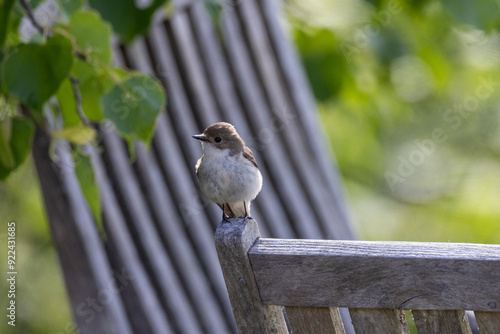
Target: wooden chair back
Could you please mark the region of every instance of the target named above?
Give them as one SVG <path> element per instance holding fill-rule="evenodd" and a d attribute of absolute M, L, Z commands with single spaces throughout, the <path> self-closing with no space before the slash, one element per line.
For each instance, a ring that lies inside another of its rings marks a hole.
<path fill-rule="evenodd" d="M 409 333 L 404 310 L 410 310 L 419 334 L 436 333 L 473 333 L 465 310 L 473 311 L 480 333 L 500 333 L 500 245 L 402 242 L 376 242 L 333 240 L 300 240 L 261 238 L 255 220 L 242 218 L 220 223 L 215 236 L 217 249 L 238 328 L 240 333 L 335 333 L 345 333 L 343 321 L 337 308 L 349 308 L 352 324 L 356 333 L 384 334 L 391 333 Z"/>

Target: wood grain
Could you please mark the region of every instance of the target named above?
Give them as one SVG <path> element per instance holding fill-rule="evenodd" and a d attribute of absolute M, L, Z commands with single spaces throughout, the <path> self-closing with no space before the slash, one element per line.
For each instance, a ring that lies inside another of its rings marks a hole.
<path fill-rule="evenodd" d="M 350 309 L 350 313 L 352 321 L 356 334 L 409 334 L 409 332 L 404 312 L 400 310 L 390 309 L 355 309 Z"/>
<path fill-rule="evenodd" d="M 344 326 L 338 308 L 325 308 L 303 307 L 297 307 L 291 306 L 286 308 L 286 312 L 290 325 L 291 329 L 294 334 L 311 334 L 320 333 L 341 334 L 345 334 Z"/>
<path fill-rule="evenodd" d="M 500 327 L 500 312 L 474 312 L 479 329 L 481 334 L 498 334 Z"/>
<path fill-rule="evenodd" d="M 412 312 L 415 323 L 419 334 L 446 333 L 466 334 L 470 334 L 471 330 L 467 316 L 463 310 L 414 310 Z"/>
<path fill-rule="evenodd" d="M 297 306 L 367 308 L 418 309 L 454 309 L 488 311 L 495 311 L 500 303 L 500 250 L 499 245 L 398 242 L 382 242 L 260 239 L 250 251 L 249 255 L 263 302 L 267 304 Z"/>
<path fill-rule="evenodd" d="M 235 317 L 239 333 L 243 334 L 276 333 L 288 333 L 282 309 L 280 306 L 262 304 L 259 293 L 248 257 L 248 251 L 260 236 L 257 224 L 253 219 L 243 218 L 238 218 L 220 222 L 215 234 L 215 244 Z"/>

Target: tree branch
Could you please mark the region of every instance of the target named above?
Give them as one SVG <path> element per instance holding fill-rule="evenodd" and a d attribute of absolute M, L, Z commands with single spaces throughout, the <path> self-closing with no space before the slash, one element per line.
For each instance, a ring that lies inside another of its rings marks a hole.
<path fill-rule="evenodd" d="M 76 110 L 81 120 L 84 125 L 89 126 L 91 125 L 90 122 L 83 112 L 81 94 L 78 84 L 79 82 L 77 78 L 72 75 L 70 75 L 70 80 L 72 84 L 72 89 L 73 89 L 76 106 Z"/>
<path fill-rule="evenodd" d="M 27 0 L 20 0 L 20 2 L 23 8 L 25 9 L 28 16 L 28 17 L 33 25 L 42 35 L 45 33 L 45 29 L 40 25 L 34 16 L 33 10 L 30 4 Z"/>

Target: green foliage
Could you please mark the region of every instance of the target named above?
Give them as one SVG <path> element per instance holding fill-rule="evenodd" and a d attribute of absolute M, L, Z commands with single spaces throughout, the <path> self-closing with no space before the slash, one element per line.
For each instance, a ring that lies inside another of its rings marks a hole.
<path fill-rule="evenodd" d="M 104 229 L 102 223 L 99 190 L 95 180 L 95 176 L 90 157 L 79 150 L 74 152 L 75 168 L 75 172 L 84 196 L 95 219 L 98 225 L 101 235 L 105 237 Z"/>
<path fill-rule="evenodd" d="M 500 243 L 500 238 L 496 231 L 500 217 L 499 205 L 493 204 L 499 195 L 500 143 L 498 134 L 500 130 L 500 35 L 499 30 L 500 14 L 498 1 L 447 1 L 427 0 L 406 2 L 397 0 L 353 1 L 334 1 L 313 0 L 306 7 L 299 1 L 289 1 L 285 8 L 293 24 L 292 32 L 319 105 L 321 118 L 327 130 L 353 205 L 353 212 L 360 224 L 363 238 L 374 239 Z"/>
<path fill-rule="evenodd" d="M 469 1 L 465 0 L 443 0 L 443 3 L 449 13 L 459 22 L 474 26 L 479 29 L 485 30 L 498 29 L 500 26 L 500 4 L 498 1 L 484 0 Z"/>
<path fill-rule="evenodd" d="M 149 145 L 157 116 L 165 106 L 165 93 L 157 81 L 140 73 L 112 67 L 112 55 L 111 38 L 114 33 L 120 35 L 124 41 L 131 41 L 134 37 L 147 31 L 153 14 L 166 0 L 155 0 L 148 8 L 138 9 L 133 0 L 113 2 L 105 1 L 91 1 L 92 9 L 85 0 L 55 0 L 60 14 L 53 23 L 42 22 L 43 29 L 30 36 L 25 34 L 30 29 L 20 29 L 21 22 L 30 21 L 29 10 L 39 8 L 35 20 L 43 9 L 43 0 L 27 1 L 31 9 L 25 8 L 21 1 L 0 0 L 0 182 L 0 211 L 4 222 L 15 220 L 18 227 L 19 269 L 27 275 L 19 276 L 19 291 L 25 291 L 16 297 L 20 307 L 19 319 L 15 326 L 22 332 L 39 333 L 68 331 L 73 333 L 76 329 L 70 314 L 53 251 L 50 247 L 50 237 L 32 161 L 23 164 L 31 150 L 35 127 L 48 134 L 55 140 L 67 140 L 72 146 L 76 177 L 103 239 L 105 235 L 101 217 L 99 186 L 96 182 L 91 159 L 86 153 L 87 145 L 94 145 L 98 141 L 95 125 L 106 118 L 114 122 L 116 128 L 133 147 L 133 140 L 143 140 Z M 48 298 L 55 298 L 57 307 L 52 309 L 41 305 Z M 0 325 L 0 332 L 12 330 L 5 322 Z"/>
<path fill-rule="evenodd" d="M 119 133 L 126 137 L 134 139 L 136 138 L 148 143 L 152 136 L 156 119 L 160 111 L 164 107 L 166 100 L 164 93 L 159 83 L 153 78 L 143 75 L 133 75 L 128 78 L 122 83 L 116 86 L 110 91 L 102 97 L 101 101 L 104 111 L 104 117 L 112 121 L 115 125 Z"/>
<path fill-rule="evenodd" d="M 35 124 L 51 135 L 53 139 L 65 139 L 75 146 L 76 152 L 80 152 L 79 146 L 93 144 L 98 134 L 89 122 L 100 122 L 105 118 L 111 120 L 120 134 L 132 145 L 132 140 L 143 140 L 148 146 L 153 133 L 156 119 L 165 106 L 166 100 L 164 90 L 155 79 L 139 73 L 111 67 L 112 54 L 111 41 L 113 31 L 111 25 L 102 19 L 101 15 L 112 22 L 116 32 L 128 41 L 147 30 L 152 16 L 166 0 L 156 0 L 146 9 L 138 9 L 133 0 L 114 3 L 102 1 L 89 1 L 98 11 L 86 7 L 83 0 L 72 1 L 56 0 L 61 14 L 58 21 L 52 26 L 40 28 L 39 22 L 31 22 L 41 30 L 24 43 L 19 36 L 18 27 L 23 15 L 30 20 L 36 16 L 25 13 L 32 10 L 19 4 L 14 10 L 14 0 L 0 1 L 0 179 L 4 179 L 24 161 L 31 148 L 31 142 Z M 88 156 L 76 153 L 79 163 L 75 167 L 82 189 L 96 220 L 100 223 L 100 211 L 98 191 Z M 44 1 L 30 1 L 28 7 L 35 8 Z M 52 120 L 60 118 L 64 119 L 62 125 Z M 20 113 L 20 104 L 25 107 Z M 50 111 L 54 114 L 47 117 Z"/>
<path fill-rule="evenodd" d="M 90 144 L 96 139 L 97 135 L 95 129 L 89 126 L 81 125 L 70 127 L 66 127 L 60 130 L 52 132 L 52 138 L 60 138 L 65 139 L 74 144 L 81 145 Z"/>
<path fill-rule="evenodd" d="M 9 174 L 23 163 L 31 150 L 31 142 L 34 131 L 34 127 L 31 121 L 24 119 L 12 118 L 0 122 L 0 180 L 5 179 Z"/>
<path fill-rule="evenodd" d="M 63 22 L 67 22 L 73 14 L 74 13 L 81 9 L 84 3 L 84 0 L 55 0 L 58 5 L 61 11 L 61 19 Z"/>
<path fill-rule="evenodd" d="M 9 93 L 19 98 L 21 102 L 37 110 L 41 109 L 43 103 L 46 101 L 55 93 L 62 82 L 69 74 L 73 61 L 71 42 L 67 38 L 57 34 L 43 44 L 30 43 L 17 46 L 13 52 L 7 56 L 3 66 L 4 83 Z"/>
<path fill-rule="evenodd" d="M 87 11 L 78 11 L 70 17 L 68 32 L 74 37 L 76 45 L 86 56 L 96 60 L 101 61 L 106 64 L 111 63 L 111 41 L 112 29 L 110 25 L 102 21 L 98 13 Z"/>
<path fill-rule="evenodd" d="M 8 31 L 9 31 L 9 24 L 10 20 L 9 19 L 11 11 L 15 2 L 15 0 L 5 0 L 0 3 L 0 49 L 2 48 L 6 40 Z M 1 56 L 0 59 L 1 61 Z"/>
<path fill-rule="evenodd" d="M 111 23 L 115 32 L 119 34 L 124 41 L 128 42 L 133 40 L 137 35 L 144 34 L 147 30 L 150 24 L 152 16 L 156 10 L 166 2 L 166 0 L 154 0 L 149 7 L 141 9 L 137 7 L 134 0 L 111 1 L 89 0 L 89 4 L 95 9 L 100 12 L 103 18 Z"/>

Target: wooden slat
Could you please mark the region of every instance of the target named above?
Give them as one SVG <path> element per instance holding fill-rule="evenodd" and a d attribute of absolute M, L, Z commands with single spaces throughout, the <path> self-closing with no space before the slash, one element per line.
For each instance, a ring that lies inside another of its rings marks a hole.
<path fill-rule="evenodd" d="M 325 188 L 325 180 L 321 178 L 319 164 L 310 165 L 310 161 L 315 161 L 316 157 L 312 155 L 312 150 L 308 148 L 307 140 L 303 140 L 304 136 L 303 127 L 298 117 L 298 112 L 290 97 L 286 95 L 286 86 L 279 72 L 278 62 L 273 52 L 271 43 L 264 23 L 263 14 L 259 11 L 257 1 L 242 1 L 236 9 L 241 15 L 241 20 L 249 42 L 249 51 L 254 55 L 256 70 L 259 75 L 271 107 L 271 111 L 279 121 L 279 131 L 276 131 L 276 137 L 280 137 L 290 161 L 288 168 L 294 170 L 295 177 L 301 184 L 305 199 L 313 211 L 314 216 L 312 218 L 316 220 L 324 235 L 328 234 L 322 227 L 321 221 L 331 223 L 331 217 L 335 215 L 332 204 L 332 200 Z M 303 221 L 299 223 L 307 223 Z"/>
<path fill-rule="evenodd" d="M 352 321 L 356 334 L 409 334 L 409 332 L 404 312 L 402 310 L 390 309 L 355 309 L 350 309 L 350 313 Z"/>
<path fill-rule="evenodd" d="M 207 331 L 213 333 L 220 333 L 229 332 L 225 322 L 219 321 L 224 318 L 219 306 L 217 298 L 213 294 L 209 282 L 206 278 L 201 267 L 197 262 L 193 249 L 183 229 L 177 220 L 172 218 L 176 213 L 172 199 L 161 182 L 161 172 L 151 151 L 147 153 L 143 143 L 137 143 L 136 148 L 138 170 L 141 178 L 145 185 L 146 197 L 150 199 L 153 213 L 158 222 L 157 227 L 165 242 L 170 251 L 169 254 L 176 265 L 177 270 L 184 283 L 187 292 L 190 296 L 191 304 L 195 310 L 197 317 Z"/>
<path fill-rule="evenodd" d="M 215 234 L 215 243 L 220 263 L 236 320 L 239 333 L 268 333 L 283 334 L 288 333 L 282 309 L 280 306 L 268 305 L 263 305 L 261 301 L 248 256 L 248 251 L 260 236 L 257 224 L 255 220 L 246 218 L 238 218 L 220 222 Z"/>
<path fill-rule="evenodd" d="M 500 304 L 500 245 L 436 243 L 340 241 L 315 240 L 260 239 L 250 251 L 250 257 L 263 302 L 267 304 L 325 307 L 329 306 L 344 307 L 375 308 L 431 309 L 462 309 L 492 311 Z"/>
<path fill-rule="evenodd" d="M 253 135 L 249 124 L 246 119 L 236 91 L 234 85 L 229 69 L 213 27 L 212 22 L 205 10 L 202 3 L 193 6 L 189 13 L 192 15 L 191 20 L 197 35 L 197 39 L 200 44 L 201 52 L 206 58 L 206 70 L 209 76 L 214 91 L 215 97 L 221 107 L 222 119 L 236 125 L 239 133 L 249 147 L 254 147 L 257 139 Z M 258 218 L 260 231 L 263 236 L 277 237 L 282 238 L 294 238 L 295 236 L 289 224 L 283 224 L 282 219 L 285 215 L 283 208 L 273 187 L 265 187 L 261 192 L 252 206 L 252 214 L 254 218 Z M 269 180 L 268 176 L 267 165 L 262 163 L 263 157 L 258 150 L 254 150 L 254 155 L 259 163 L 259 166 L 264 180 Z M 257 211 L 253 210 L 256 206 L 259 210 Z"/>
<path fill-rule="evenodd" d="M 100 196 L 103 210 L 103 214 L 106 230 L 108 234 L 108 241 L 109 247 L 114 249 L 118 255 L 118 261 L 122 263 L 132 278 L 129 288 L 123 289 L 122 294 L 125 296 L 132 296 L 134 303 L 126 303 L 127 308 L 131 318 L 132 325 L 135 325 L 135 331 L 145 327 L 153 332 L 158 333 L 162 331 L 166 333 L 173 333 L 169 320 L 163 311 L 158 297 L 150 280 L 146 273 L 146 270 L 140 258 L 129 231 L 126 225 L 126 221 L 120 208 L 115 194 L 112 188 L 102 160 L 96 149 L 91 149 L 92 161 L 96 177 L 96 182 L 99 186 Z M 141 295 L 141 299 L 136 297 Z"/>
<path fill-rule="evenodd" d="M 328 333 L 331 334 L 345 334 L 344 326 L 338 308 L 325 308 L 299 307 L 290 306 L 286 308 L 286 313 L 293 333 L 302 334 Z"/>
<path fill-rule="evenodd" d="M 293 43 L 284 32 L 279 20 L 283 15 L 277 7 L 282 6 L 283 2 L 260 0 L 256 1 L 260 6 L 279 69 L 288 93 L 288 97 L 297 110 L 298 121 L 304 133 L 303 137 L 308 139 L 306 143 L 320 170 L 320 175 L 326 180 L 322 195 L 329 199 L 330 219 L 320 222 L 327 233 L 326 238 L 331 239 L 351 239 L 355 236 L 343 197 L 341 183 L 338 177 L 339 173 L 335 164 L 333 154 L 324 131 L 318 131 L 322 127 L 313 94 Z"/>
<path fill-rule="evenodd" d="M 176 326 L 183 331 L 195 333 L 201 331 L 200 323 L 191 321 L 195 316 L 192 307 L 189 303 L 181 282 L 156 230 L 147 204 L 141 192 L 137 179 L 132 170 L 124 143 L 114 132 L 102 133 L 106 151 L 110 159 L 110 170 L 115 181 L 116 190 L 123 198 L 123 205 L 122 209 L 127 215 L 130 230 L 136 238 L 138 250 L 143 251 L 143 255 L 151 268 L 150 275 L 158 288 L 157 293 L 159 293 L 164 306 L 171 314 Z"/>
<path fill-rule="evenodd" d="M 51 138 L 37 126 L 33 143 L 33 155 L 50 224 L 54 245 L 57 250 L 76 323 L 81 333 L 97 333 L 101 334 L 117 332 L 132 333 L 131 327 L 115 285 L 108 259 L 98 233 L 95 223 L 91 217 L 74 171 L 75 164 L 68 148 L 63 146 L 61 141 L 54 143 L 56 160 L 52 160 L 50 153 Z M 98 307 L 101 312 L 95 312 Z M 93 300 L 94 305 L 88 303 Z"/>
<path fill-rule="evenodd" d="M 234 326 L 229 303 L 221 272 L 218 267 L 218 262 L 212 238 L 213 232 L 211 228 L 220 216 L 219 208 L 214 204 L 207 202 L 201 193 L 196 192 L 194 166 L 195 162 L 201 155 L 201 149 L 199 144 L 190 136 L 200 132 L 195 128 L 189 130 L 185 126 L 181 128 L 191 132 L 181 137 L 175 136 L 176 129 L 168 120 L 165 114 L 159 116 L 153 145 L 158 153 L 157 160 L 167 180 L 167 186 L 175 205 L 180 212 L 179 222 L 187 231 L 192 239 L 192 244 L 188 246 L 196 250 L 202 266 L 217 294 L 217 298 L 221 301 L 230 325 Z M 170 88 L 175 89 L 172 93 L 172 100 L 177 101 L 172 107 L 174 113 L 185 114 L 191 113 L 183 97 L 185 93 L 179 80 L 176 66 L 171 58 L 173 51 L 168 49 L 166 43 L 162 38 L 168 39 L 157 26 L 154 30 L 156 38 L 153 45 L 166 47 L 155 51 L 161 53 L 157 58 L 162 59 L 165 72 L 159 72 L 163 75 L 162 79 L 167 80 Z M 136 54 L 131 59 L 132 67 L 145 72 L 151 72 L 153 66 L 143 59 L 145 54 L 141 40 L 137 39 L 135 43 L 125 49 L 131 54 Z M 181 158 L 183 152 L 181 147 L 187 150 L 192 149 L 197 151 L 199 156 L 195 156 L 187 162 Z M 183 115 L 181 123 L 191 123 L 189 115 Z M 205 316 L 212 318 L 211 322 L 216 321 L 207 314 Z M 170 218 L 169 224 L 175 224 Z M 190 183 L 193 187 L 187 187 Z M 171 213 L 175 216 L 179 213 Z M 168 76 L 164 75 L 168 71 Z"/>
<path fill-rule="evenodd" d="M 500 327 L 500 312 L 483 312 L 477 311 L 474 312 L 479 329 L 481 334 L 498 334 Z"/>
<path fill-rule="evenodd" d="M 413 310 L 412 312 L 415 324 L 419 334 L 447 333 L 466 334 L 470 334 L 471 330 L 467 316 L 463 310 Z"/>
<path fill-rule="evenodd" d="M 216 107 L 213 95 L 210 91 L 210 87 L 208 83 L 200 56 L 197 51 L 195 39 L 189 25 L 189 18 L 186 11 L 177 13 L 166 23 L 171 27 L 179 53 L 179 57 L 178 62 L 183 64 L 183 68 L 185 72 L 187 83 L 192 91 L 190 98 L 194 101 L 194 106 L 193 110 L 197 118 L 202 119 L 201 126 L 204 128 L 213 123 L 220 121 L 220 115 Z"/>
<path fill-rule="evenodd" d="M 218 269 L 218 263 L 211 236 L 213 232 L 210 228 L 210 224 L 198 219 L 198 224 L 203 223 L 196 228 L 197 235 L 204 236 L 205 243 L 200 240 L 199 244 L 205 246 L 201 251 L 203 258 L 208 260 L 207 269 L 212 275 L 211 280 L 216 282 L 218 288 L 219 298 L 215 298 L 210 294 L 207 277 L 203 276 L 203 269 L 195 261 L 194 256 L 189 260 L 189 255 L 196 246 L 191 245 L 187 237 L 181 238 L 174 238 L 172 233 L 165 233 L 165 238 L 170 241 L 165 245 L 171 249 L 173 262 L 177 262 L 177 270 L 181 273 L 185 272 L 183 280 L 187 286 L 186 292 L 192 295 L 191 301 L 199 300 L 201 301 L 191 303 L 204 327 L 210 332 L 226 332 L 225 323 L 219 320 L 224 317 L 219 312 L 218 305 L 214 305 L 219 299 L 227 300 L 221 273 Z M 152 154 L 147 154 L 143 145 L 138 145 L 137 150 L 139 170 L 139 177 L 148 178 L 156 171 L 158 178 L 150 181 L 150 186 L 146 187 L 145 192 L 157 188 L 157 194 L 145 197 L 157 200 L 161 192 L 166 198 L 165 183 L 160 182 L 161 171 L 157 170 L 158 166 Z M 183 180 L 179 169 L 186 171 L 188 175 L 184 180 L 186 184 L 190 182 L 189 174 L 194 175 L 194 163 L 190 166 L 182 166 L 181 151 L 178 147 L 183 146 L 186 140 L 180 139 L 178 145 L 165 152 L 158 146 L 162 146 L 162 140 L 155 140 L 155 146 L 168 157 L 169 169 L 176 171 L 176 179 Z M 127 48 L 135 56 L 131 58 L 132 67 L 145 73 L 153 72 L 153 63 L 147 59 L 146 47 L 143 39 L 136 39 L 134 43 Z M 164 209 L 169 204 L 165 202 L 171 203 L 171 211 L 157 216 L 163 223 L 160 228 L 178 229 L 185 223 L 181 220 L 188 217 L 178 216 L 175 208 L 176 204 L 172 196 L 160 206 Z M 164 113 L 159 117 L 156 137 L 160 137 L 172 144 L 176 139 L 168 129 Z M 197 211 L 204 217 L 203 208 L 194 201 L 186 204 L 190 206 L 196 205 Z M 230 312 L 230 304 L 226 303 L 226 313 Z M 189 140 L 188 143 L 194 142 L 199 150 L 199 144 L 194 140 Z M 184 248 L 189 248 L 191 251 L 180 251 Z M 188 270 L 190 262 L 192 269 Z M 179 157 L 174 160 L 174 156 Z M 207 287 L 202 289 L 203 285 Z M 198 271 L 198 275 L 194 274 Z"/>
<path fill-rule="evenodd" d="M 305 224 L 314 214 L 311 208 L 307 205 L 307 201 L 299 184 L 290 167 L 290 157 L 286 154 L 281 141 L 277 135 L 278 130 L 272 115 L 271 108 L 266 100 L 249 55 L 249 47 L 244 42 L 244 38 L 235 10 L 225 12 L 222 18 L 222 24 L 228 55 L 228 60 L 237 76 L 235 81 L 238 91 L 241 96 L 250 125 L 255 130 L 257 147 L 250 147 L 254 151 L 259 151 L 266 161 L 269 169 L 269 179 L 273 179 L 272 184 L 282 200 L 281 204 L 287 212 L 287 216 L 282 219 L 289 218 L 289 224 L 293 225 L 300 237 L 311 238 L 322 238 L 321 232 L 316 224 Z"/>

